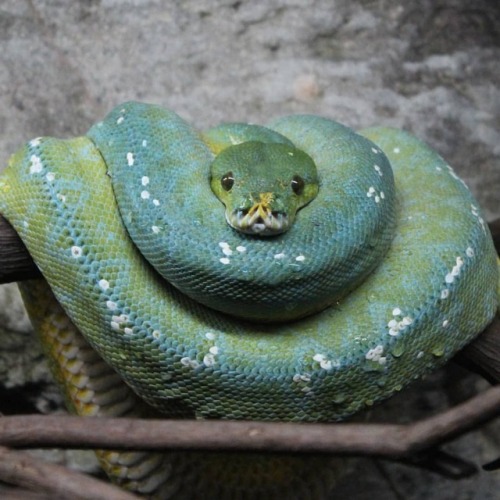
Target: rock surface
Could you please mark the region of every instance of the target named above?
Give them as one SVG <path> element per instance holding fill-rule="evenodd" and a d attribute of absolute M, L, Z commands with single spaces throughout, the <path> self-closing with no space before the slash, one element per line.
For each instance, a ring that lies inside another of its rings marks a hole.
<path fill-rule="evenodd" d="M 67 137 L 82 134 L 117 104 L 130 99 L 152 102 L 168 106 L 202 129 L 226 120 L 264 123 L 275 116 L 293 113 L 315 113 L 330 117 L 356 128 L 380 124 L 406 128 L 436 148 L 466 181 L 484 209 L 487 220 L 500 216 L 500 21 L 499 1 L 423 0 L 416 2 L 354 0 L 258 0 L 251 2 L 235 0 L 192 0 L 165 2 L 150 0 L 77 0 L 1 0 L 0 5 L 0 165 L 29 138 L 44 135 Z M 371 499 L 495 499 L 500 489 L 500 473 L 484 473 L 455 483 L 435 474 L 385 462 L 362 460 L 339 485 L 337 498 Z M 60 401 L 51 388 L 40 355 L 14 300 L 10 288 L 4 291 L 0 309 L 9 313 L 9 320 L 2 317 L 0 338 L 7 351 L 0 355 L 2 412 L 49 410 Z M 478 378 L 448 370 L 389 402 L 386 410 L 394 422 L 402 415 L 409 419 L 431 414 L 454 399 L 472 394 Z M 500 430 L 497 422 L 454 443 L 452 450 L 480 465 L 500 455 Z M 25 390 L 14 398 L 12 390 L 21 387 Z"/>

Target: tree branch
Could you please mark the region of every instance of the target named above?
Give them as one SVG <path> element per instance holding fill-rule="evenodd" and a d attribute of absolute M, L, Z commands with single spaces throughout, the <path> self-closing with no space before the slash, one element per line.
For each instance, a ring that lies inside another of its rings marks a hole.
<path fill-rule="evenodd" d="M 17 233 L 4 217 L 0 216 L 0 284 L 5 283 L 39 278 L 41 275 L 26 248 Z"/>
<path fill-rule="evenodd" d="M 313 424 L 207 420 L 203 421 L 187 420 L 161 420 L 94 418 L 66 416 L 22 416 L 4 417 L 0 419 L 0 444 L 4 446 L 41 448 L 45 447 L 132 450 L 172 450 L 239 451 L 305 453 L 332 453 L 346 455 L 364 455 L 391 458 L 407 457 L 450 440 L 500 415 L 500 385 L 486 391 L 457 406 L 432 417 L 410 424 Z"/>
<path fill-rule="evenodd" d="M 65 467 L 40 461 L 26 453 L 0 447 L 0 477 L 3 481 L 40 492 L 51 494 L 52 498 L 70 498 L 76 500 L 94 500 L 102 497 L 108 500 L 137 500 L 137 497 L 116 487 L 85 475 L 70 470 Z"/>

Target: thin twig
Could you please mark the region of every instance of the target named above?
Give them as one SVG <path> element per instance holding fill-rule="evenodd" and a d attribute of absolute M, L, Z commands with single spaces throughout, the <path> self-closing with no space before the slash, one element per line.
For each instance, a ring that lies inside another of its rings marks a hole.
<path fill-rule="evenodd" d="M 262 452 L 325 453 L 387 457 L 394 458 L 405 457 L 448 441 L 500 415 L 500 386 L 490 389 L 455 407 L 432 417 L 410 424 L 311 424 L 226 421 L 155 420 L 94 418 L 64 416 L 24 416 L 4 417 L 0 419 L 0 445 L 13 447 L 41 447 L 152 450 L 256 451 Z"/>

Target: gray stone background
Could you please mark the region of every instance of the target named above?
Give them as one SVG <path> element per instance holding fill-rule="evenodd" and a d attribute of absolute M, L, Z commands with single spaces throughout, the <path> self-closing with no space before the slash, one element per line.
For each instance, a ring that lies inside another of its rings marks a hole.
<path fill-rule="evenodd" d="M 483 206 L 487 220 L 500 216 L 500 4 L 499 0 L 418 0 L 405 2 L 394 0 L 188 0 L 184 1 L 136 0 L 0 0 L 0 166 L 25 141 L 38 135 L 73 136 L 82 134 L 119 102 L 132 99 L 162 104 L 202 128 L 224 121 L 265 122 L 278 115 L 293 113 L 318 113 L 335 119 L 355 128 L 380 124 L 406 128 L 437 149 L 466 181 Z M 500 499 L 500 472 L 482 473 L 458 483 L 432 473 L 382 461 L 363 459 L 353 464 L 352 471 L 340 483 L 334 498 L 382 500 L 417 499 Z M 0 411 L 6 414 L 15 412 L 52 411 L 60 404 L 12 287 L 3 287 L 0 308 L 0 339 L 4 353 L 0 358 Z M 483 381 L 453 366 L 420 383 L 374 411 L 374 418 L 401 422 L 432 414 L 486 387 Z M 500 425 L 497 421 L 447 447 L 479 466 L 500 455 Z M 73 463 L 72 453 L 55 453 L 55 460 Z M 93 467 L 78 458 L 77 467 Z"/>

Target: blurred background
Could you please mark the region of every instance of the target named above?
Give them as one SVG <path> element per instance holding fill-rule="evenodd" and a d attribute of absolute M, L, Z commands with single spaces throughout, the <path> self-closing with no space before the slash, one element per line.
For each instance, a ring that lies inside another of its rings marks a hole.
<path fill-rule="evenodd" d="M 277 116 L 293 113 L 321 114 L 355 128 L 384 124 L 407 129 L 434 147 L 469 185 L 490 221 L 500 216 L 500 8 L 499 0 L 419 0 L 408 2 L 393 0 L 175 0 L 0 0 L 0 168 L 6 164 L 10 155 L 29 139 L 42 135 L 65 137 L 81 135 L 116 105 L 131 99 L 168 106 L 201 130 L 225 120 L 264 123 Z M 0 412 L 7 414 L 57 411 L 61 403 L 25 318 L 14 287 L 5 285 L 0 292 Z M 497 499 L 500 491 L 500 472 L 481 472 L 468 479 L 452 481 L 434 473 L 384 461 L 363 459 L 354 462 L 337 489 L 335 498 L 382 500 L 419 499 Z M 402 423 L 430 415 L 477 392 L 487 385 L 479 378 L 452 365 L 374 410 L 373 419 Z M 500 455 L 500 422 L 495 422 L 451 444 L 447 449 L 480 466 Z M 52 459 L 91 471 L 96 466 L 89 454 L 52 452 Z"/>

